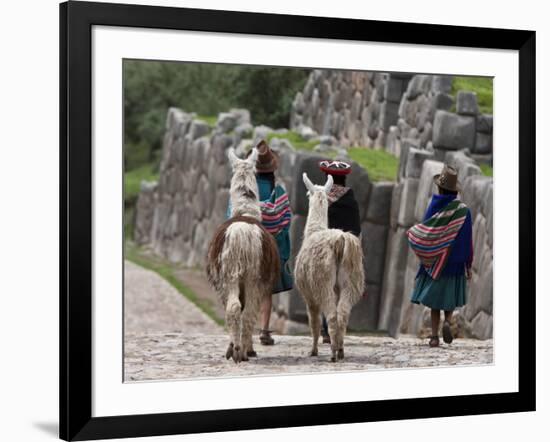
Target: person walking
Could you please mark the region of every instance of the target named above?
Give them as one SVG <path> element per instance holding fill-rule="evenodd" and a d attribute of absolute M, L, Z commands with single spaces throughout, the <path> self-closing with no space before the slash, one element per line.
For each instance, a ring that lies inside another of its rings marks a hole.
<path fill-rule="evenodd" d="M 453 340 L 450 323 L 454 310 L 467 303 L 466 280 L 471 280 L 471 268 L 473 257 L 471 210 L 458 198 L 459 186 L 457 169 L 448 165 L 444 165 L 442 172 L 434 176 L 433 181 L 438 189 L 438 193 L 433 195 L 422 222 L 411 227 L 407 233 L 409 245 L 420 260 L 420 267 L 416 276 L 414 289 L 411 296 L 411 302 L 429 307 L 431 311 L 431 335 L 429 341 L 429 347 L 439 347 L 439 328 L 442 309 L 444 313 L 442 332 L 444 342 L 450 344 Z"/>
<path fill-rule="evenodd" d="M 328 195 L 329 208 L 328 209 L 328 227 L 342 230 L 353 234 L 358 237 L 361 232 L 359 210 L 358 204 L 356 200 L 352 189 L 346 186 L 346 177 L 351 173 L 352 169 L 350 164 L 343 161 L 329 160 L 324 160 L 319 162 L 319 167 L 327 176 L 332 175 L 334 183 Z M 328 331 L 328 326 L 326 318 L 323 313 L 322 318 L 322 328 L 321 332 L 323 343 L 330 343 L 330 337 Z"/>
<path fill-rule="evenodd" d="M 288 291 L 293 287 L 293 280 L 289 270 L 290 246 L 290 226 L 292 216 L 288 196 L 283 184 L 276 179 L 275 174 L 279 164 L 279 155 L 270 148 L 265 140 L 261 140 L 256 147 L 258 151 L 258 158 L 256 162 L 256 179 L 258 187 L 260 204 L 262 215 L 262 224 L 274 237 L 276 241 L 281 265 L 281 271 L 273 289 L 272 294 Z M 272 295 L 264 298 L 260 307 L 260 320 L 261 324 L 260 343 L 264 345 L 274 345 L 275 341 L 271 335 L 272 331 L 269 328 L 270 319 L 272 310 Z M 229 203 L 226 217 L 231 217 L 231 208 Z M 251 149 L 246 155 L 250 155 Z"/>

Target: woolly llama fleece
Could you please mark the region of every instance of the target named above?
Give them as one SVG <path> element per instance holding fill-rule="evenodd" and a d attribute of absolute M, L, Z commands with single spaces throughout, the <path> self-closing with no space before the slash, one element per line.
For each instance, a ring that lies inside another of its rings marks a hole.
<path fill-rule="evenodd" d="M 311 356 L 318 356 L 318 341 L 320 333 L 320 312 L 326 314 L 331 341 L 332 363 L 344 358 L 344 339 L 351 309 L 361 298 L 364 288 L 363 255 L 360 240 L 352 234 L 341 230 L 328 228 L 328 194 L 333 184 L 333 178 L 329 175 L 325 186 L 314 185 L 304 172 L 303 180 L 308 190 L 309 208 L 302 246 L 295 260 L 295 282 L 306 303 L 313 342 Z"/>
<path fill-rule="evenodd" d="M 270 296 L 276 278 L 280 271 L 280 262 L 275 241 L 271 234 L 261 225 L 261 213 L 255 171 L 255 166 L 258 153 L 255 147 L 248 159 L 242 160 L 236 156 L 233 149 L 229 149 L 228 154 L 233 172 L 230 187 L 230 197 L 232 209 L 231 217 L 215 231 L 208 250 L 206 270 L 209 281 L 217 292 L 225 308 L 225 317 L 230 339 L 226 354 L 227 359 L 232 358 L 237 363 L 256 355 L 252 342 L 252 333 L 259 311 L 260 302 L 264 296 Z"/>

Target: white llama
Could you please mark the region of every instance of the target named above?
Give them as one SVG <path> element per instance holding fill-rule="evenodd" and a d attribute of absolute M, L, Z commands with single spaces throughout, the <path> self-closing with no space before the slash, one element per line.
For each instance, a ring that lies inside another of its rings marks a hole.
<path fill-rule="evenodd" d="M 228 360 L 231 356 L 236 363 L 256 355 L 252 343 L 252 335 L 259 311 L 260 301 L 265 296 L 270 296 L 276 278 L 280 270 L 280 263 L 276 243 L 273 237 L 261 224 L 261 213 L 255 171 L 255 166 L 258 153 L 255 147 L 249 157 L 244 160 L 239 159 L 232 148 L 227 152 L 233 171 L 230 188 L 230 197 L 232 210 L 231 217 L 216 230 L 209 247 L 206 267 L 208 279 L 219 295 L 224 306 L 226 314 L 226 324 L 230 337 L 230 341 L 226 354 Z"/>
<path fill-rule="evenodd" d="M 318 356 L 318 340 L 320 332 L 320 313 L 323 312 L 327 317 L 332 353 L 331 362 L 344 358 L 344 339 L 351 310 L 361 297 L 364 289 L 363 255 L 360 240 L 352 234 L 341 230 L 328 228 L 328 200 L 327 195 L 333 184 L 333 178 L 329 175 L 325 186 L 313 185 L 304 172 L 303 179 L 308 190 L 309 208 L 305 229 L 303 243 L 295 261 L 295 282 L 306 303 L 313 342 L 311 356 Z"/>

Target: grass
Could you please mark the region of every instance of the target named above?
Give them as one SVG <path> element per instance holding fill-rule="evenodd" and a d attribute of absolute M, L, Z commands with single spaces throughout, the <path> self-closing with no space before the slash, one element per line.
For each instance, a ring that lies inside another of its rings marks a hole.
<path fill-rule="evenodd" d="M 493 177 L 493 168 L 489 165 L 484 163 L 480 163 L 479 166 L 481 170 L 481 171 L 484 176 Z"/>
<path fill-rule="evenodd" d="M 142 181 L 154 181 L 158 180 L 158 172 L 155 172 L 156 166 L 152 164 L 146 164 L 134 169 L 126 172 L 124 176 L 125 184 L 125 196 L 124 194 L 125 204 L 132 204 L 136 200 L 139 193 Z"/>
<path fill-rule="evenodd" d="M 395 181 L 397 176 L 397 172 L 399 161 L 396 157 L 382 150 L 375 150 L 366 148 L 356 147 L 348 149 L 348 154 L 350 158 L 367 170 L 372 181 Z M 275 138 L 287 139 L 297 150 L 302 150 L 313 151 L 314 147 L 320 143 L 314 140 L 310 141 L 304 139 L 301 135 L 294 131 L 289 131 L 283 134 L 270 133 L 267 138 L 268 142 Z M 325 156 L 333 157 L 336 154 L 328 151 Z"/>
<path fill-rule="evenodd" d="M 305 150 L 312 151 L 315 146 L 320 143 L 317 141 L 309 141 L 304 139 L 301 135 L 294 131 L 289 131 L 282 134 L 274 133 L 270 133 L 267 137 L 267 141 L 270 142 L 274 138 L 285 139 L 289 141 L 295 149 L 300 150 Z"/>
<path fill-rule="evenodd" d="M 215 115 L 198 115 L 196 118 L 196 119 L 201 120 L 207 123 L 210 127 L 214 128 L 216 125 L 218 117 Z"/>
<path fill-rule="evenodd" d="M 126 169 L 131 170 L 137 168 L 146 163 L 150 162 L 150 158 L 151 154 L 150 150 L 151 148 L 144 142 L 135 144 L 131 143 L 125 144 L 124 153 L 124 162 Z"/>
<path fill-rule="evenodd" d="M 208 301 L 202 299 L 179 279 L 176 277 L 173 265 L 160 258 L 154 257 L 147 254 L 139 247 L 130 241 L 126 241 L 125 248 L 125 258 L 138 265 L 147 269 L 155 272 L 169 283 L 181 294 L 193 303 L 220 326 L 224 326 L 224 320 L 218 317 Z"/>
<path fill-rule="evenodd" d="M 476 92 L 479 108 L 481 113 L 493 114 L 493 82 L 492 78 L 478 77 L 466 77 L 458 76 L 453 78 L 451 94 L 456 98 L 457 93 L 461 90 Z"/>
<path fill-rule="evenodd" d="M 348 150 L 348 154 L 351 159 L 367 170 L 370 179 L 375 182 L 378 181 L 394 181 L 396 180 L 399 163 L 399 159 L 391 154 L 383 150 L 377 150 L 359 147 L 353 147 Z"/>

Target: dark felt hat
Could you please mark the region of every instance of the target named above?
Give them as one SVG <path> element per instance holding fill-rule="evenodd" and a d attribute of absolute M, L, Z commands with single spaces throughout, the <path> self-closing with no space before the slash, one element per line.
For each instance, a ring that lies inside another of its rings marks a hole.
<path fill-rule="evenodd" d="M 258 151 L 258 155 L 256 163 L 256 169 L 257 173 L 265 173 L 274 172 L 278 168 L 279 164 L 279 158 L 277 153 L 270 148 L 265 140 L 261 140 L 256 147 Z M 247 153 L 247 157 L 251 154 L 252 150 L 251 148 Z"/>
<path fill-rule="evenodd" d="M 458 173 L 457 169 L 449 165 L 445 164 L 441 173 L 442 174 L 436 174 L 433 179 L 434 183 L 439 187 L 446 190 L 456 192 L 460 192 L 460 185 L 458 181 Z"/>

